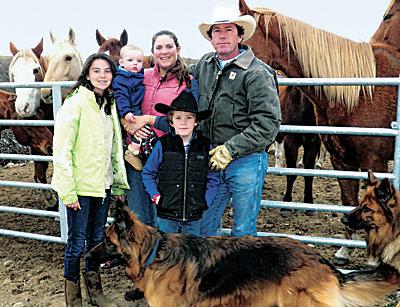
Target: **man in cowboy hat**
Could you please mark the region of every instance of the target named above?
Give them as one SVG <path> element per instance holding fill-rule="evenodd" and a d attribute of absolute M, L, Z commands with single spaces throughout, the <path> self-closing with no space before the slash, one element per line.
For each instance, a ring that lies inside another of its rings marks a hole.
<path fill-rule="evenodd" d="M 168 233 L 187 233 L 200 236 L 200 225 L 203 212 L 213 200 L 216 194 L 219 178 L 218 172 L 210 172 L 208 167 L 210 144 L 210 140 L 194 130 L 198 122 L 210 117 L 212 111 L 208 110 L 198 111 L 197 102 L 191 93 L 184 91 L 169 105 L 158 103 L 154 106 L 157 111 L 168 116 L 168 120 L 172 128 L 172 132 L 162 136 L 154 148 L 144 167 L 142 174 L 143 183 L 154 204 L 157 206 L 158 226 L 161 231 Z"/>
<path fill-rule="evenodd" d="M 262 193 L 262 189 L 268 163 L 265 148 L 273 142 L 278 132 L 281 120 L 280 106 L 276 83 L 276 78 L 274 70 L 255 57 L 250 47 L 241 45 L 253 35 L 256 25 L 254 18 L 248 15 L 240 16 L 232 10 L 226 7 L 219 7 L 214 9 L 211 22 L 200 23 L 199 28 L 202 35 L 210 42 L 216 51 L 204 55 L 199 62 L 191 67 L 191 73 L 198 79 L 200 87 L 199 110 L 212 109 L 212 116 L 201 123 L 200 129 L 208 137 L 215 148 L 210 151 L 210 167 L 220 172 L 220 183 L 216 197 L 209 209 L 204 212 L 202 220 L 201 233 L 206 236 L 218 234 L 224 209 L 231 198 L 232 200 L 234 222 L 232 229 L 232 236 L 256 235 L 256 221 L 259 211 Z"/>

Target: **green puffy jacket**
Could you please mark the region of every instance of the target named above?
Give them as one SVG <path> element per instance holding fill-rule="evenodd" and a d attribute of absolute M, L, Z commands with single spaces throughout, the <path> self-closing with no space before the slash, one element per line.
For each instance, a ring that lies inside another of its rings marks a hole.
<path fill-rule="evenodd" d="M 57 191 L 60 198 L 64 204 L 75 203 L 79 196 L 105 197 L 105 167 L 104 154 L 103 115 L 95 99 L 94 93 L 81 85 L 72 95 L 67 98 L 57 114 L 56 118 L 53 143 L 54 169 L 52 181 L 52 187 Z M 112 194 L 117 195 L 123 195 L 125 189 L 129 189 L 123 156 L 122 137 L 115 102 L 111 105 L 111 113 L 114 131 L 112 154 L 113 175 Z"/>

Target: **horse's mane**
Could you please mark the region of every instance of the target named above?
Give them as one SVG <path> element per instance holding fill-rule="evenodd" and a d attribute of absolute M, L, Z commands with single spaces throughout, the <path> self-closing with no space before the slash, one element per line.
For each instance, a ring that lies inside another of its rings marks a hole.
<path fill-rule="evenodd" d="M 388 7 L 385 12 L 384 15 L 384 16 L 388 14 L 391 9 L 395 4 L 397 0 L 391 0 L 391 1 L 388 6 Z"/>
<path fill-rule="evenodd" d="M 15 64 L 15 63 L 18 59 L 22 57 L 26 60 L 30 58 L 32 58 L 35 62 L 39 64 L 43 77 L 44 77 L 48 67 L 47 59 L 43 56 L 42 55 L 38 58 L 34 52 L 29 48 L 25 48 L 27 49 L 22 49 L 18 51 L 18 52 L 12 59 L 9 65 L 9 79 L 12 83 L 13 77 L 11 74 L 11 69 Z"/>
<path fill-rule="evenodd" d="M 277 19 L 280 33 L 282 38 L 286 40 L 286 47 L 292 49 L 302 68 L 305 77 L 314 78 L 358 78 L 367 77 L 372 78 L 376 76 L 375 58 L 370 44 L 362 42 L 358 43 L 317 28 L 303 22 L 280 14 L 268 9 L 262 8 L 255 8 L 254 10 L 257 23 L 261 14 L 264 15 L 266 34 L 268 37 L 268 28 L 270 21 L 274 15 Z M 329 101 L 342 103 L 349 111 L 353 110 L 358 104 L 360 89 L 367 92 L 370 97 L 372 97 L 373 86 L 324 86 L 323 90 Z M 322 89 L 319 87 L 315 87 L 318 92 Z"/>

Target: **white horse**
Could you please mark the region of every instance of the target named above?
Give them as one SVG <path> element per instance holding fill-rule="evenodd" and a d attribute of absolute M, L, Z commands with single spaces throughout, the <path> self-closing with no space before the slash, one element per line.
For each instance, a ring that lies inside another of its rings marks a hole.
<path fill-rule="evenodd" d="M 52 44 L 52 51 L 47 55 L 48 67 L 44 80 L 45 82 L 54 81 L 76 81 L 81 73 L 83 63 L 81 55 L 76 47 L 74 30 L 70 27 L 68 35 L 68 38 L 62 41 L 57 40 L 50 30 L 50 37 Z M 52 103 L 52 93 L 50 88 L 42 88 L 41 93 L 43 99 L 45 103 L 50 104 Z M 62 89 L 62 99 L 64 99 L 69 89 Z"/>
<path fill-rule="evenodd" d="M 23 83 L 43 82 L 47 68 L 47 63 L 45 58 L 41 55 L 43 50 L 43 37 L 36 47 L 23 49 L 20 50 L 10 41 L 10 50 L 13 56 L 9 66 L 9 78 L 10 82 Z M 20 117 L 30 117 L 36 115 L 36 110 L 40 107 L 41 94 L 39 88 L 16 88 L 17 98 L 15 102 L 15 107 L 17 112 Z"/>

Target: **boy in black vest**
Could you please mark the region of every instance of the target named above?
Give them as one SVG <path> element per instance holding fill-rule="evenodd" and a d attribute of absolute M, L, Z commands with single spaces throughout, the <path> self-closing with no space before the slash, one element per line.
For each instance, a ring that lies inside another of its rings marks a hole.
<path fill-rule="evenodd" d="M 207 110 L 199 112 L 197 108 L 197 102 L 191 93 L 184 91 L 169 106 L 161 103 L 155 104 L 155 109 L 159 112 L 167 115 L 172 131 L 158 141 L 144 167 L 142 174 L 143 183 L 153 202 L 157 206 L 158 224 L 160 230 L 169 233 L 188 233 L 198 236 L 200 235 L 200 223 L 203 212 L 211 203 L 216 194 L 219 182 L 218 173 L 209 171 L 208 164 L 209 158 L 210 140 L 194 130 L 198 122 L 211 116 L 211 111 Z"/>

